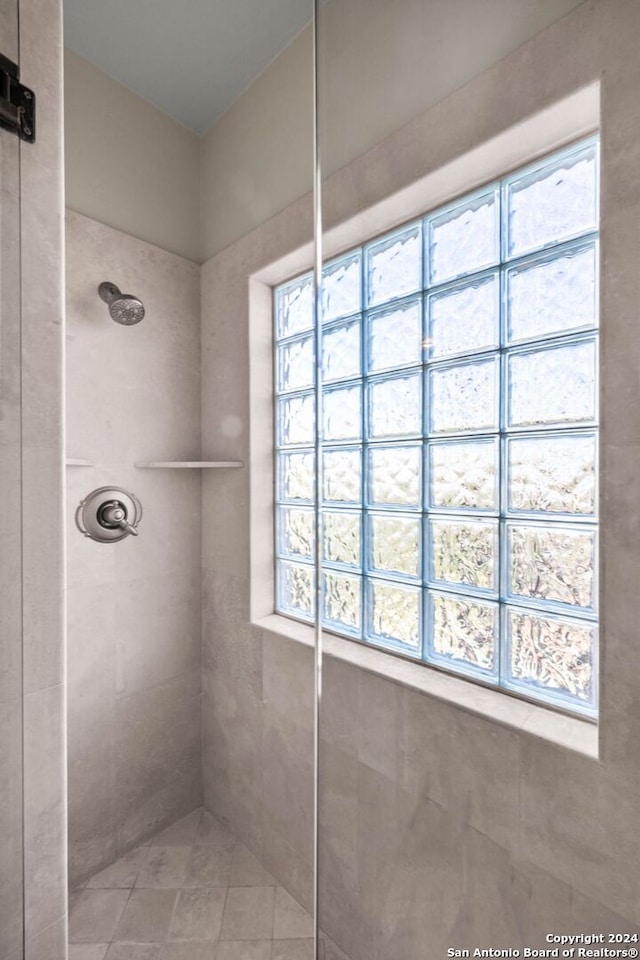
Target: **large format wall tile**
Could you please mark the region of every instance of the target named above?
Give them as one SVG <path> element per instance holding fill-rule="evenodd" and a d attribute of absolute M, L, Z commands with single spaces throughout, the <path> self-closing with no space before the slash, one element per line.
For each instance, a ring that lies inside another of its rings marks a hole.
<path fill-rule="evenodd" d="M 16 956 L 23 940 L 23 870 L 22 865 L 23 847 L 22 838 L 23 826 L 22 803 L 22 701 L 17 695 L 13 700 L 0 704 L 0 754 L 4 772 L 4 786 L 0 808 L 0 836 L 2 840 L 0 847 L 0 901 L 3 921 L 0 927 L 0 956 Z"/>
<path fill-rule="evenodd" d="M 26 695 L 24 703 L 24 771 L 25 783 L 38 783 L 37 793 L 25 792 L 24 816 L 25 898 L 25 925 L 32 939 L 66 915 L 66 885 L 67 869 L 64 845 L 65 833 L 59 826 L 65 822 L 64 792 L 59 785 L 65 782 L 65 745 L 64 692 L 60 684 Z"/>
<path fill-rule="evenodd" d="M 199 290 L 197 265 L 69 211 L 67 218 L 67 455 L 92 461 L 92 468 L 67 468 L 69 743 L 69 830 L 72 885 L 105 866 L 145 837 L 201 804 L 201 480 L 198 471 L 139 470 L 135 461 L 200 458 L 199 339 Z M 133 491 L 144 507 L 138 537 L 105 546 L 80 536 L 73 516 L 80 500 L 96 487 L 111 484 Z M 105 279 L 142 298 L 147 312 L 140 324 L 127 328 L 112 321 L 96 287 Z"/>
<path fill-rule="evenodd" d="M 116 802 L 123 815 L 148 796 L 161 790 L 168 781 L 187 775 L 200 758 L 200 677 L 199 672 L 185 674 L 165 683 L 118 700 L 114 725 L 116 776 Z"/>
<path fill-rule="evenodd" d="M 70 707 L 68 715 L 68 810 L 73 839 L 69 849 L 69 873 L 76 882 L 95 872 L 95 865 L 105 866 L 117 856 L 116 833 L 116 778 L 114 728 L 115 705 L 112 700 L 97 699 L 93 703 L 89 701 Z"/>
<path fill-rule="evenodd" d="M 20 149 L 21 232 L 20 237 L 21 343 L 20 382 L 22 405 L 20 424 L 22 448 L 21 482 L 23 502 L 21 516 L 22 550 L 22 608 L 26 613 L 22 627 L 24 754 L 23 774 L 24 824 L 24 864 L 16 862 L 12 870 L 19 875 L 24 867 L 25 942 L 27 960 L 61 960 L 65 957 L 66 869 L 64 630 L 63 421 L 63 298 L 62 39 L 62 5 L 60 0 L 20 0 L 20 64 L 22 75 L 38 94 L 38 141 Z M 20 566 L 13 553 L 14 576 L 20 578 Z"/>
<path fill-rule="evenodd" d="M 50 960 L 54 958 L 62 960 L 67 957 L 67 916 L 62 917 L 38 934 L 26 941 L 24 953 L 25 960 Z"/>

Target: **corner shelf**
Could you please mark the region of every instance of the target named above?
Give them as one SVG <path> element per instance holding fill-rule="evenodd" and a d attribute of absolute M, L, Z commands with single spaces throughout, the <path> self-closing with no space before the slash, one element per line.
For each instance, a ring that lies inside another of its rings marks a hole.
<path fill-rule="evenodd" d="M 65 462 L 66 466 L 71 467 L 92 467 L 96 465 L 89 460 L 76 458 L 66 458 Z"/>
<path fill-rule="evenodd" d="M 244 461 L 153 461 L 151 462 L 135 462 L 134 467 L 142 469 L 210 469 L 233 468 L 240 468 L 244 466 Z"/>

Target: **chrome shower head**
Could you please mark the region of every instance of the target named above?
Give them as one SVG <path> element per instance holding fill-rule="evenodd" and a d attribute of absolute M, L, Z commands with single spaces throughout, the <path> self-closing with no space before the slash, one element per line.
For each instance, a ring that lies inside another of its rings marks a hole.
<path fill-rule="evenodd" d="M 145 310 L 141 300 L 129 294 L 123 294 L 113 283 L 106 281 L 99 285 L 98 292 L 102 300 L 108 304 L 111 318 L 122 325 L 134 325 L 141 321 L 145 315 Z"/>

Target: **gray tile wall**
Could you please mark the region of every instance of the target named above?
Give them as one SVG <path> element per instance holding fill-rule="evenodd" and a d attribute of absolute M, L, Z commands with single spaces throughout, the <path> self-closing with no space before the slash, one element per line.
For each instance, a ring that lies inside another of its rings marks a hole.
<path fill-rule="evenodd" d="M 25 960 L 62 960 L 66 955 L 66 813 L 64 640 L 63 409 L 63 295 L 62 46 L 62 5 L 60 0 L 20 0 L 20 63 L 22 80 L 38 92 L 38 131 L 36 143 L 21 149 L 22 478 L 23 734 Z"/>
<path fill-rule="evenodd" d="M 200 395 L 199 266 L 70 211 L 67 215 L 67 456 L 91 460 L 95 467 L 67 467 L 68 613 L 69 864 L 71 885 L 81 881 L 150 834 L 201 804 L 201 534 L 201 477 L 196 470 L 141 470 L 133 467 L 136 461 L 200 459 Z M 135 492 L 144 507 L 138 536 L 108 546 L 83 538 L 74 525 L 75 506 L 93 489 L 110 483 Z M 97 284 L 106 279 L 143 299 L 147 314 L 140 324 L 128 328 L 113 322 L 97 293 Z"/>
<path fill-rule="evenodd" d="M 21 329 L 20 306 L 20 145 L 18 139 L 3 130 L 0 136 L 1 171 L 0 176 L 1 203 L 0 236 L 3 281 L 0 287 L 0 315 L 3 363 L 0 368 L 0 389 L 2 413 L 0 420 L 0 490 L 6 513 L 3 534 L 3 548 L 0 552 L 0 586 L 2 613 L 0 624 L 0 762 L 5 787 L 0 805 L 0 835 L 3 839 L 0 851 L 0 954 L 14 958 L 21 949 L 23 934 L 23 752 L 22 735 L 23 701 L 22 575 L 21 428 L 20 367 Z M 0 8 L 0 26 L 7 56 L 17 60 L 17 6 L 5 2 Z"/>
<path fill-rule="evenodd" d="M 601 757 L 596 761 L 332 660 L 326 662 L 322 738 L 322 924 L 329 934 L 354 960 L 415 960 L 443 956 L 447 947 L 543 947 L 546 932 L 637 931 L 640 927 L 639 819 L 640 815 L 640 720 L 638 623 L 640 618 L 638 523 L 640 407 L 638 344 L 640 220 L 640 66 L 634 46 L 640 30 L 640 7 L 635 0 L 586 0 L 575 11 L 325 183 L 325 217 L 332 226 L 594 80 L 602 80 L 603 140 L 602 231 L 603 591 Z M 311 896 L 312 650 L 250 625 L 250 497 L 262 480 L 245 472 L 216 484 L 205 480 L 203 518 L 205 678 L 204 803 L 225 820 L 278 879 L 307 905 Z M 205 443 L 246 460 L 250 452 L 249 276 L 310 240 L 310 201 L 297 203 L 206 263 L 203 269 L 203 432 Z M 254 385 L 267 409 L 269 396 Z"/>

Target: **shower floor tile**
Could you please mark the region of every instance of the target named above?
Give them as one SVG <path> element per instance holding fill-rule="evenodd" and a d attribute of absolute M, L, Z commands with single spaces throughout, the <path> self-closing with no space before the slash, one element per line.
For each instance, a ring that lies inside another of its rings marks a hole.
<path fill-rule="evenodd" d="M 198 809 L 91 878 L 70 900 L 70 960 L 313 960 L 313 919 L 221 823 L 204 810 Z"/>

